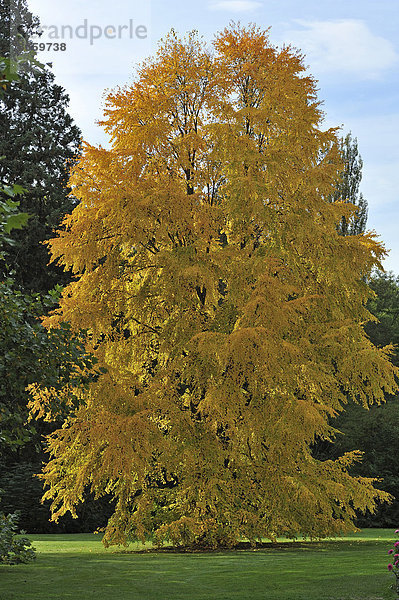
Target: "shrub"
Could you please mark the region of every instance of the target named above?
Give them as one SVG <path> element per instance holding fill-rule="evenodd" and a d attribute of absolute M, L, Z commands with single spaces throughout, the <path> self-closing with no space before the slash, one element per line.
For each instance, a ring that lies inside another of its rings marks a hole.
<path fill-rule="evenodd" d="M 14 513 L 6 515 L 4 513 L 0 513 L 0 563 L 11 564 L 15 564 L 26 563 L 35 558 L 35 549 L 31 545 L 31 541 L 26 537 L 18 535 L 18 514 Z"/>

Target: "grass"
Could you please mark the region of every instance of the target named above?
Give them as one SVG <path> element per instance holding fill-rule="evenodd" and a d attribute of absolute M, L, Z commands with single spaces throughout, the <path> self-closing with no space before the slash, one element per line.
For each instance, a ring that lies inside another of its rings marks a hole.
<path fill-rule="evenodd" d="M 390 588 L 394 578 L 387 570 L 388 552 L 393 534 L 392 530 L 369 529 L 341 539 L 318 542 L 283 543 L 278 546 L 255 550 L 241 550 L 206 553 L 181 554 L 162 552 L 139 553 L 140 545 L 130 546 L 128 552 L 102 546 L 99 536 L 89 534 L 67 535 L 30 535 L 37 550 L 37 560 L 32 564 L 12 566 L 0 565 L 0 600 L 238 600 L 385 600 L 397 598 Z"/>

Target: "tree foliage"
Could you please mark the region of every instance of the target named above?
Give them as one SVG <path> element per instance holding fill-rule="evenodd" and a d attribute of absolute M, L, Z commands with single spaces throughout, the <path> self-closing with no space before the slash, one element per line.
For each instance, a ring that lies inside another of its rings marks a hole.
<path fill-rule="evenodd" d="M 99 528 L 106 526 L 108 518 L 112 515 L 113 505 L 108 495 L 96 501 L 90 493 L 85 494 L 83 501 L 77 508 L 78 519 L 73 519 L 68 513 L 57 523 L 50 521 L 50 501 L 41 502 L 43 491 L 43 486 L 36 475 L 40 472 L 45 457 L 43 453 L 33 455 L 33 460 L 29 461 L 29 457 L 25 451 L 22 460 L 19 456 L 13 463 L 9 461 L 5 469 L 0 469 L 0 513 L 9 514 L 18 514 L 18 526 L 30 534 L 39 533 L 59 534 L 66 533 L 91 533 Z"/>
<path fill-rule="evenodd" d="M 0 562 L 10 564 L 22 563 L 27 562 L 35 557 L 34 548 L 31 548 L 31 542 L 26 538 L 19 536 L 15 536 L 18 532 L 17 524 L 18 520 L 18 514 L 12 513 L 6 514 L 0 511 Z M 0 201 L 0 260 L 4 259 L 5 253 L 3 247 L 5 243 L 9 243 L 12 241 L 6 236 L 15 228 L 22 227 L 27 222 L 28 215 L 23 213 L 18 212 L 18 202 L 15 202 L 11 199 L 16 193 L 24 191 L 16 185 L 6 186 L 0 184 L 0 191 L 8 198 L 4 201 Z M 7 59 L 0 57 L 0 79 L 1 83 L 0 92 L 0 98 L 7 88 L 8 83 L 18 78 L 14 71 L 18 65 L 18 60 Z M 2 447 L 4 440 L 0 435 L 0 441 Z"/>
<path fill-rule="evenodd" d="M 304 74 L 303 58 L 289 46 L 279 50 L 269 43 L 267 31 L 232 26 L 216 36 L 213 54 L 194 33 L 181 40 L 172 30 L 154 57 L 143 64 L 133 85 L 109 94 L 103 124 L 113 143 L 110 151 L 87 144 L 69 182 L 79 202 L 50 244 L 53 258 L 72 271 L 76 279 L 64 290 L 58 310 L 45 321 L 49 328 L 68 320 L 73 330 L 88 329 L 88 350 L 94 353 L 105 372 L 80 395 L 81 404 L 49 439 L 50 460 L 43 474 L 55 519 L 75 506 L 88 486 L 98 496 L 108 492 L 116 498 L 116 509 L 106 528 L 105 543 L 123 543 L 135 537 L 216 546 L 247 538 L 306 535 L 320 537 L 351 529 L 356 509 L 374 509 L 376 500 L 387 500 L 388 494 L 375 489 L 371 478 L 351 477 L 347 469 L 361 457 L 355 450 L 334 460 L 320 461 L 312 456 L 310 446 L 315 439 L 335 436 L 327 417 L 339 413 L 349 398 L 363 406 L 384 401 L 384 391 L 396 391 L 395 371 L 388 359 L 389 350 L 376 348 L 365 335 L 362 324 L 372 318 L 365 304 L 371 293 L 364 280 L 385 253 L 371 232 L 353 236 L 339 236 L 336 224 L 353 213 L 355 206 L 330 200 L 342 170 L 336 129 L 321 130 L 322 114 L 313 78 Z M 55 395 L 36 386 L 31 411 L 54 416 Z"/>
<path fill-rule="evenodd" d="M 49 259 L 48 250 L 40 243 L 52 236 L 53 229 L 58 226 L 64 215 L 72 210 L 75 201 L 68 196 L 67 179 L 68 171 L 79 151 L 81 133 L 67 112 L 69 99 L 63 88 L 55 84 L 53 75 L 45 65 L 38 66 L 37 61 L 29 59 L 29 52 L 32 46 L 31 37 L 37 30 L 39 22 L 27 9 L 26 0 L 0 0 L 0 56 L 4 56 L 8 84 L 7 91 L 0 99 L 0 129 L 8 134 L 0 138 L 0 180 L 7 184 L 17 184 L 25 188 L 26 192 L 18 197 L 21 210 L 30 214 L 30 227 L 20 232 L 14 231 L 13 236 L 16 242 L 9 252 L 8 259 L 9 265 L 15 272 L 14 279 L 25 291 L 45 293 L 56 285 L 70 281 L 61 270 L 47 266 Z M 19 65 L 14 64 L 20 51 Z M 16 66 L 20 67 L 16 77 Z M 0 191 L 0 199 L 4 198 Z"/>
<path fill-rule="evenodd" d="M 13 564 L 27 563 L 35 558 L 35 548 L 31 547 L 31 541 L 27 538 L 19 535 L 18 522 L 18 515 L 13 513 L 6 515 L 0 512 L 0 563 Z"/>
<path fill-rule="evenodd" d="M 375 486 L 390 493 L 394 499 L 391 503 L 377 503 L 377 510 L 372 513 L 358 514 L 356 521 L 358 527 L 396 527 L 399 517 L 399 475 L 396 458 L 399 450 L 399 424 L 398 397 L 387 397 L 384 404 L 371 406 L 368 411 L 363 410 L 357 404 L 351 403 L 346 407 L 345 411 L 332 421 L 332 425 L 340 432 L 334 444 L 319 445 L 317 449 L 317 457 L 324 460 L 333 459 L 354 448 L 360 448 L 363 453 L 363 460 L 351 467 L 350 474 L 355 477 L 379 478 Z"/>
<path fill-rule="evenodd" d="M 0 282 L 0 319 L 2 324 L 0 335 L 0 457 L 26 444 L 36 431 L 35 425 L 27 423 L 27 404 L 29 397 L 26 391 L 28 385 L 38 382 L 55 390 L 63 389 L 66 384 L 73 387 L 85 381 L 82 371 L 92 364 L 90 357 L 86 357 L 82 333 L 71 335 L 70 328 L 66 323 L 47 331 L 41 323 L 39 317 L 50 307 L 55 305 L 51 297 L 42 299 L 36 295 L 26 295 L 16 286 L 10 277 Z"/>
<path fill-rule="evenodd" d="M 350 133 L 340 140 L 340 149 L 343 162 L 343 169 L 337 182 L 332 198 L 332 202 L 343 201 L 356 206 L 356 210 L 348 217 L 348 215 L 343 215 L 338 225 L 338 229 L 341 235 L 355 235 L 365 232 L 368 213 L 368 204 L 359 190 L 362 174 L 363 162 L 358 150 L 358 145 L 357 138 L 352 139 L 351 133 Z"/>
<path fill-rule="evenodd" d="M 15 229 L 24 230 L 29 218 L 28 214 L 20 211 L 20 201 L 14 199 L 22 197 L 28 191 L 16 183 L 0 181 L 0 195 L 5 200 L 0 199 L 0 266 L 4 274 L 0 284 L 0 464 L 7 454 L 12 454 L 27 442 L 35 432 L 36 428 L 27 424 L 27 402 L 29 397 L 26 391 L 28 385 L 37 382 L 55 389 L 64 389 L 65 385 L 74 386 L 87 383 L 87 375 L 95 377 L 92 358 L 86 355 L 83 343 L 84 332 L 71 335 L 70 326 L 64 323 L 55 329 L 47 331 L 40 322 L 40 316 L 56 304 L 61 289 L 58 285 L 45 296 L 37 294 L 28 294 L 15 282 L 14 273 L 8 270 L 9 253 L 16 243 L 12 236 Z M 23 65 L 34 64 L 39 71 L 43 67 L 35 58 L 33 52 L 26 52 L 22 55 L 12 58 L 0 58 L 0 78 L 3 82 L 0 92 L 0 98 L 5 98 L 10 92 L 11 82 L 17 82 L 20 76 L 18 70 Z"/>
<path fill-rule="evenodd" d="M 337 418 L 331 420 L 331 424 L 340 432 L 334 443 L 318 443 L 314 449 L 314 456 L 325 459 L 334 459 L 343 453 L 353 448 L 360 448 L 364 453 L 364 461 L 351 467 L 351 475 L 358 476 L 377 477 L 381 479 L 377 486 L 389 492 L 395 499 L 390 505 L 380 504 L 375 514 L 360 515 L 357 521 L 360 526 L 389 527 L 396 526 L 399 516 L 399 474 L 395 458 L 399 449 L 399 429 L 398 396 L 387 395 L 385 405 L 372 405 L 367 412 L 359 406 L 351 402 Z M 368 308 L 377 319 L 366 324 L 365 330 L 373 343 L 381 348 L 391 344 L 393 348 L 391 359 L 394 365 L 399 366 L 399 278 L 392 273 L 374 272 L 369 279 L 369 284 L 375 295 L 369 299 Z"/>
<path fill-rule="evenodd" d="M 369 300 L 369 309 L 378 320 L 367 324 L 366 331 L 373 343 L 382 347 L 391 344 L 395 347 L 391 359 L 395 365 L 399 367 L 399 276 L 395 275 L 391 272 L 376 272 L 371 277 L 369 283 L 371 288 L 376 295 Z"/>

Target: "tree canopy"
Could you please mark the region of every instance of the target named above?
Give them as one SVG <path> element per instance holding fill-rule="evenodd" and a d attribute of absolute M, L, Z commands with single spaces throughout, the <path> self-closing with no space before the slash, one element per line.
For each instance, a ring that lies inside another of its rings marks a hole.
<path fill-rule="evenodd" d="M 343 201 L 351 204 L 357 207 L 356 211 L 349 217 L 345 214 L 338 225 L 339 232 L 343 235 L 354 235 L 365 232 L 368 213 L 368 203 L 359 191 L 360 184 L 362 177 L 362 172 L 363 162 L 359 153 L 357 138 L 352 139 L 351 133 L 348 133 L 340 142 L 340 148 L 344 167 L 333 194 L 332 201 Z"/>
<path fill-rule="evenodd" d="M 48 250 L 40 243 L 52 236 L 54 228 L 58 226 L 64 215 L 73 209 L 74 201 L 67 186 L 68 170 L 79 151 L 81 133 L 68 112 L 69 97 L 61 86 L 55 84 L 53 75 L 46 65 L 39 66 L 35 60 L 23 60 L 32 45 L 30 38 L 39 26 L 38 19 L 28 11 L 25 0 L 0 0 L 0 55 L 11 61 L 21 52 L 19 76 L 8 83 L 7 94 L 0 96 L 0 129 L 8 134 L 0 137 L 0 180 L 5 183 L 19 184 L 27 190 L 19 198 L 21 209 L 31 215 L 29 228 L 13 233 L 16 244 L 8 251 L 8 264 L 14 271 L 14 278 L 26 291 L 45 293 L 55 285 L 65 283 L 70 280 L 62 270 L 47 266 L 49 259 Z M 0 271 L 3 276 L 7 273 L 1 265 Z"/>
<path fill-rule="evenodd" d="M 361 455 L 354 450 L 334 460 L 319 461 L 311 455 L 310 445 L 318 438 L 329 439 L 335 434 L 327 418 L 340 412 L 349 399 L 365 406 L 384 401 L 384 393 L 396 390 L 395 369 L 388 360 L 389 349 L 374 347 L 362 329 L 371 316 L 365 305 L 371 293 L 364 280 L 386 251 L 372 233 L 341 236 L 336 225 L 353 214 L 357 207 L 331 198 L 343 168 L 337 129 L 322 130 L 323 116 L 314 79 L 306 74 L 301 55 L 290 47 L 272 47 L 266 31 L 232 25 L 216 36 L 212 52 L 194 32 L 181 40 L 173 30 L 161 43 L 157 55 L 143 63 L 132 86 L 109 93 L 103 125 L 113 144 L 110 150 L 86 144 L 69 182 L 79 202 L 50 243 L 53 259 L 72 271 L 75 279 L 64 289 L 59 308 L 44 321 L 49 328 L 68 320 L 73 330 L 86 329 L 89 337 L 87 349 L 95 355 L 104 371 L 85 391 L 75 391 L 81 403 L 72 407 L 64 425 L 49 438 L 50 460 L 43 473 L 55 519 L 75 507 L 87 487 L 100 496 L 108 492 L 116 498 L 116 509 L 106 528 L 105 543 L 121 543 L 136 538 L 215 546 L 277 535 L 321 537 L 351 529 L 356 510 L 374 509 L 376 501 L 389 499 L 387 494 L 373 487 L 373 479 L 349 476 L 348 469 Z M 51 418 L 56 416 L 57 392 L 36 386 L 31 410 Z"/>

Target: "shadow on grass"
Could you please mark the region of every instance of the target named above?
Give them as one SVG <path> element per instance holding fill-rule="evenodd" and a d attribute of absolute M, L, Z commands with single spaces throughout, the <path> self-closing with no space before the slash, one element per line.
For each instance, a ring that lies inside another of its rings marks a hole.
<path fill-rule="evenodd" d="M 385 540 L 371 539 L 352 539 L 348 541 L 347 539 L 336 538 L 325 540 L 311 540 L 268 542 L 259 542 L 252 544 L 249 542 L 241 542 L 232 547 L 227 546 L 215 548 L 198 545 L 188 546 L 172 546 L 170 545 L 145 547 L 141 546 L 137 548 L 121 548 L 110 550 L 115 554 L 142 554 L 157 553 L 164 554 L 222 554 L 239 552 L 286 551 L 310 551 L 337 550 L 349 551 L 353 550 L 353 546 L 360 545 L 374 547 L 387 544 Z"/>

